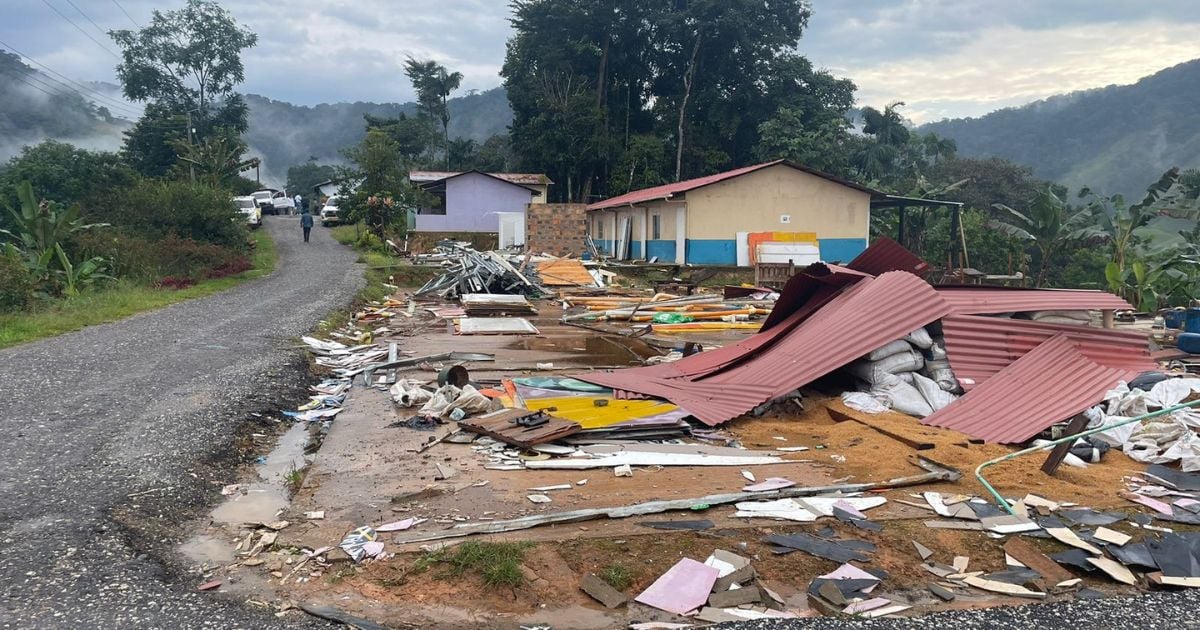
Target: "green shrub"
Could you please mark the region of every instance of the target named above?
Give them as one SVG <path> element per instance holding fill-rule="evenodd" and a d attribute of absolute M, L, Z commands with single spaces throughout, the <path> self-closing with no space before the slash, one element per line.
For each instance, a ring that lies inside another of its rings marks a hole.
<path fill-rule="evenodd" d="M 22 309 L 31 302 L 34 290 L 34 279 L 28 271 L 24 262 L 17 256 L 9 254 L 0 253 L 0 311 L 10 311 Z"/>
<path fill-rule="evenodd" d="M 233 204 L 230 192 L 187 182 L 140 180 L 134 185 L 121 191 L 101 204 L 93 205 L 88 208 L 91 219 L 106 221 L 126 231 L 152 240 L 174 235 L 182 239 L 214 244 L 240 251 L 246 251 L 247 231 L 240 213 Z"/>
<path fill-rule="evenodd" d="M 202 279 L 220 277 L 244 271 L 251 265 L 243 252 L 225 246 L 182 238 L 172 234 L 153 240 L 121 230 L 105 230 L 79 236 L 74 240 L 74 248 L 83 257 L 102 256 L 109 264 L 110 274 L 143 283 L 151 283 L 174 287 L 188 286 Z"/>
<path fill-rule="evenodd" d="M 375 251 L 380 252 L 385 251 L 385 246 L 382 240 L 372 232 L 368 231 L 364 229 L 359 235 L 354 246 L 358 249 L 365 251 Z"/>

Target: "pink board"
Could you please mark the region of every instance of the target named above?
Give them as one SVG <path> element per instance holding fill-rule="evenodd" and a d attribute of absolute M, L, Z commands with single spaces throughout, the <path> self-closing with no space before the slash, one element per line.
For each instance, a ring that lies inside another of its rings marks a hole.
<path fill-rule="evenodd" d="M 635 598 L 637 602 L 663 610 L 681 615 L 703 606 L 707 601 L 713 586 L 718 578 L 719 573 L 718 569 L 685 557 L 661 576 L 643 592 Z"/>

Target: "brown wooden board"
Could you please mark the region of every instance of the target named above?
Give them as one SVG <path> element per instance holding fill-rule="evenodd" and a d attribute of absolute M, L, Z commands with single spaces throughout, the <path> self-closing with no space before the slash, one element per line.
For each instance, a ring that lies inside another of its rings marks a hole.
<path fill-rule="evenodd" d="M 1004 551 L 1018 561 L 1039 574 L 1051 584 L 1056 584 L 1076 577 L 1060 565 L 1025 541 L 1019 538 L 1011 538 L 1004 544 Z"/>
<path fill-rule="evenodd" d="M 548 422 L 534 427 L 525 427 L 515 423 L 518 419 L 538 414 L 538 412 L 517 408 L 510 408 L 492 412 L 478 417 L 459 420 L 459 426 L 466 430 L 487 435 L 503 442 L 527 449 L 535 445 L 553 441 L 579 432 L 581 428 L 580 424 L 551 416 Z"/>
<path fill-rule="evenodd" d="M 1067 441 L 1059 444 L 1054 447 L 1042 466 L 1041 471 L 1048 475 L 1053 475 L 1064 459 L 1069 452 L 1074 441 Z M 1085 415 L 1079 414 L 1071 420 L 1066 429 L 1065 435 L 1074 435 L 1081 432 L 1086 428 L 1089 421 Z"/>

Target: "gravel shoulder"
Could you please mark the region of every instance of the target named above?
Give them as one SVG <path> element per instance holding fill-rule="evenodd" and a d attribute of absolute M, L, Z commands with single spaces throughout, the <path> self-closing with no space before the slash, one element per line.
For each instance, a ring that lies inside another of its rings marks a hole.
<path fill-rule="evenodd" d="M 222 293 L 61 336 L 0 351 L 0 524 L 4 544 L 0 548 L 0 627 L 297 627 L 295 616 L 287 622 L 211 593 L 198 593 L 169 559 L 180 526 L 219 497 L 219 484 L 236 474 L 237 433 L 253 420 L 252 412 L 272 410 L 299 397 L 305 373 L 302 355 L 294 346 L 295 338 L 314 327 L 328 313 L 347 304 L 363 283 L 356 255 L 317 227 L 309 244 L 302 243 L 298 217 L 266 217 L 266 226 L 279 251 L 277 271 Z"/>

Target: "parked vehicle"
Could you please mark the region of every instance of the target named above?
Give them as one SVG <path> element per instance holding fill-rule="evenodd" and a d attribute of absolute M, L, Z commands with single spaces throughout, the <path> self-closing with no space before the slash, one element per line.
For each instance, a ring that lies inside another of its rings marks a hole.
<path fill-rule="evenodd" d="M 338 206 L 339 198 L 335 196 L 330 196 L 320 211 L 321 225 L 326 227 L 340 223 L 339 210 Z"/>
<path fill-rule="evenodd" d="M 292 198 L 283 191 L 268 188 L 253 192 L 251 195 L 256 201 L 264 214 L 276 215 L 283 214 L 293 214 L 295 209 L 295 204 Z"/>
<path fill-rule="evenodd" d="M 245 217 L 248 225 L 251 229 L 256 229 L 262 226 L 262 212 L 256 199 L 251 196 L 240 196 L 234 198 L 235 204 Z"/>

